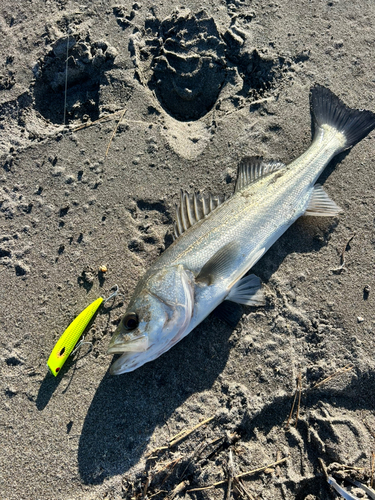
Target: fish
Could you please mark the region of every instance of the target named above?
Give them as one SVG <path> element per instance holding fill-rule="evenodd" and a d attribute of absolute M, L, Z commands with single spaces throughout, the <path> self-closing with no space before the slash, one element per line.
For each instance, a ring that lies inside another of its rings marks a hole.
<path fill-rule="evenodd" d="M 317 181 L 322 172 L 333 157 L 356 144 L 375 128 L 375 114 L 371 111 L 350 108 L 328 88 L 317 84 L 310 89 L 310 104 L 314 132 L 311 144 L 303 154 L 289 164 L 256 156 L 246 157 L 240 161 L 234 193 L 228 198 L 202 193 L 181 191 L 180 203 L 176 208 L 176 219 L 174 225 L 174 241 L 155 261 L 138 282 L 126 310 L 109 344 L 107 354 L 122 354 L 112 364 L 110 372 L 115 375 L 130 372 L 159 357 L 187 335 L 224 301 L 254 306 L 264 305 L 265 299 L 260 278 L 248 272 L 286 230 L 301 216 L 335 217 L 342 211 Z"/>
<path fill-rule="evenodd" d="M 47 361 L 47 366 L 52 374 L 56 377 L 65 363 L 80 338 L 89 324 L 91 320 L 103 302 L 103 298 L 99 297 L 82 311 L 69 325 L 56 343 Z"/>

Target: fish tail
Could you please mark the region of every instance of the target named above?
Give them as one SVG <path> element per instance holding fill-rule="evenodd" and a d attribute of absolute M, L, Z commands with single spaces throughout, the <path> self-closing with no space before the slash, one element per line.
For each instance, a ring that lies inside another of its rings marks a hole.
<path fill-rule="evenodd" d="M 311 89 L 310 96 L 310 105 L 315 127 L 315 136 L 321 134 L 322 126 L 327 125 L 334 128 L 343 135 L 345 139 L 345 143 L 338 152 L 350 148 L 360 141 L 375 128 L 375 113 L 367 110 L 354 109 L 347 106 L 331 91 L 327 88 L 320 85 L 316 85 Z"/>

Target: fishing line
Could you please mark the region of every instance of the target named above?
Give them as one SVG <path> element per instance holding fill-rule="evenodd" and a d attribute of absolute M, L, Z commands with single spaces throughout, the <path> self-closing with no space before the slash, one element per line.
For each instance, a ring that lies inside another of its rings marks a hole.
<path fill-rule="evenodd" d="M 66 123 L 66 116 L 67 100 L 67 96 L 68 76 L 68 69 L 69 49 L 69 25 L 68 28 L 67 44 L 66 51 L 66 56 L 65 75 L 65 87 L 64 106 L 64 112 L 63 123 L 65 129 Z"/>

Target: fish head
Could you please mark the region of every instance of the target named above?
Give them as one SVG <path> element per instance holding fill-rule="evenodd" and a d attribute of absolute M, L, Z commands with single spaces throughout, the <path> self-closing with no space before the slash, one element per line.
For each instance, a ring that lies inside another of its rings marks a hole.
<path fill-rule="evenodd" d="M 129 372 L 158 357 L 173 346 L 187 333 L 193 312 L 194 294 L 192 283 L 192 275 L 180 265 L 160 269 L 153 273 L 148 274 L 138 285 L 125 313 L 112 338 L 107 351 L 110 354 L 123 354 L 111 365 L 111 374 L 119 374 Z"/>

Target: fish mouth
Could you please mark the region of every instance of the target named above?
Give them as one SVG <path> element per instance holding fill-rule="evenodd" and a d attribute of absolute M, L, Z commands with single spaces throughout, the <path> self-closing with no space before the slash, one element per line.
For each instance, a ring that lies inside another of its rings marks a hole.
<path fill-rule="evenodd" d="M 130 372 L 136 369 L 138 366 L 135 362 L 133 367 L 131 360 L 131 354 L 124 353 L 124 354 L 117 359 L 116 358 L 110 367 L 110 374 L 113 375 L 119 375 Z"/>
<path fill-rule="evenodd" d="M 129 351 L 123 352 L 119 358 L 115 358 L 110 368 L 111 375 L 119 375 L 131 372 L 139 368 L 149 361 L 151 361 L 157 357 L 157 353 L 155 356 L 155 349 L 151 348 L 147 351 L 141 352 Z"/>
<path fill-rule="evenodd" d="M 128 352 L 143 352 L 148 349 L 149 345 L 148 337 L 144 334 L 126 334 L 118 333 L 113 336 L 108 347 L 107 352 L 109 354 L 120 354 Z"/>

